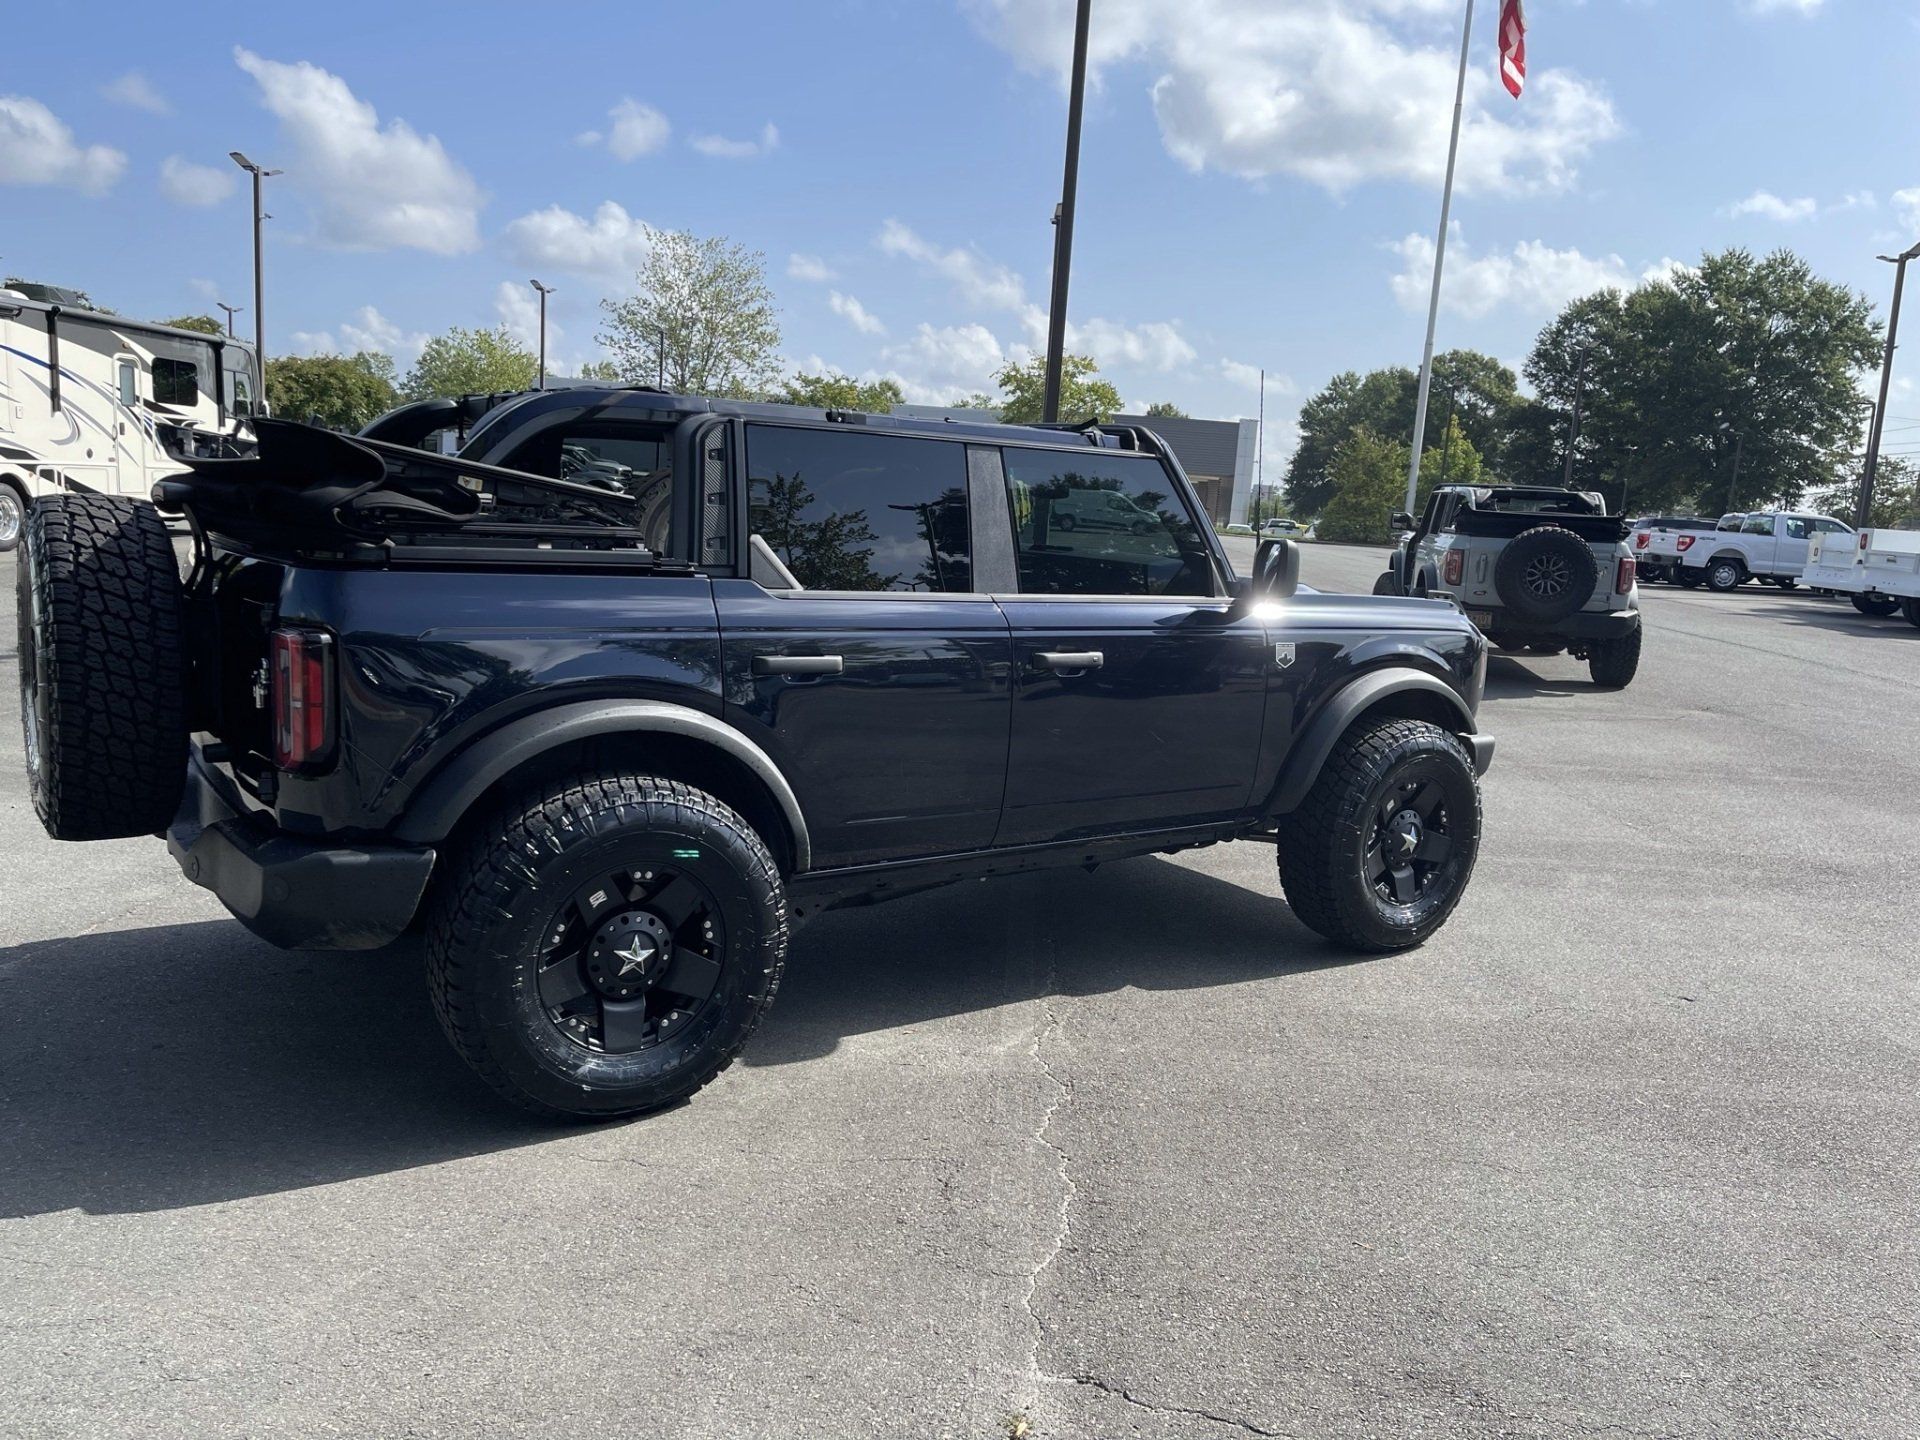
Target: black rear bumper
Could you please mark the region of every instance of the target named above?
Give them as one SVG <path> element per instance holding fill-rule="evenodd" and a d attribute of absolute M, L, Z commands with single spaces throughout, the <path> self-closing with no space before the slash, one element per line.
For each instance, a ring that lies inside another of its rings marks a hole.
<path fill-rule="evenodd" d="M 1494 628 L 1487 633 L 1498 642 L 1525 644 L 1548 640 L 1557 641 L 1607 640 L 1624 638 L 1641 626 L 1641 614 L 1636 608 L 1609 612 L 1580 612 L 1556 623 L 1544 625 L 1528 624 L 1504 610 L 1493 611 Z"/>
<path fill-rule="evenodd" d="M 230 801 L 222 778 L 206 769 L 197 752 L 191 756 L 183 805 L 167 833 L 168 848 L 188 879 L 212 891 L 238 920 L 260 937 L 283 948 L 350 950 L 375 949 L 396 939 L 413 920 L 436 858 L 432 848 L 309 841 L 274 830 Z"/>

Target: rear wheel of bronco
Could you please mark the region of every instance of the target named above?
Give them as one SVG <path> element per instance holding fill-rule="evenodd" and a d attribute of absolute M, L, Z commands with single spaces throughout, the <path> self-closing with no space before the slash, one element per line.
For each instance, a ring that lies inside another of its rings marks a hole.
<path fill-rule="evenodd" d="M 31 799 L 44 826 L 55 839 L 79 841 L 131 837 L 161 831 L 174 819 L 184 789 L 188 739 L 183 631 L 184 601 L 171 541 L 153 505 L 127 497 L 64 493 L 41 500 L 28 514 L 17 575 L 21 710 Z"/>
<path fill-rule="evenodd" d="M 484 1080 L 521 1107 L 553 1116 L 609 1118 L 659 1109 L 698 1091 L 737 1056 L 771 1002 L 784 964 L 788 935 L 785 893 L 777 866 L 763 841 L 737 813 L 709 794 L 673 780 L 591 773 L 509 803 L 455 855 L 440 889 L 427 943 L 429 979 L 437 1012 L 455 1048 Z"/>
<path fill-rule="evenodd" d="M 1278 848 L 1280 877 L 1289 903 L 1305 925 L 1338 944 L 1360 950 L 1383 952 L 1410 948 L 1423 942 L 1446 921 L 1464 892 L 1474 865 L 1481 828 L 1480 796 L 1472 765 L 1458 740 L 1440 727 L 1421 721 L 1390 719 L 1362 723 L 1340 739 L 1298 811 L 1283 823 Z"/>
<path fill-rule="evenodd" d="M 1855 594 L 1850 597 L 1853 607 L 1863 615 L 1876 618 L 1890 618 L 1901 609 L 1901 601 L 1895 597 L 1876 595 Z"/>
<path fill-rule="evenodd" d="M 1595 686 L 1610 689 L 1626 688 L 1634 678 L 1641 658 L 1643 631 L 1641 625 L 1636 625 L 1626 636 L 1615 639 L 1589 641 L 1586 646 L 1590 674 Z"/>

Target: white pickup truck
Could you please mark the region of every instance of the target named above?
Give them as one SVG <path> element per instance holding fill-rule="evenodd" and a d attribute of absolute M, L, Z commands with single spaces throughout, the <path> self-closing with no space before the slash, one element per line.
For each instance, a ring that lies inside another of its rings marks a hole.
<path fill-rule="evenodd" d="M 1900 612 L 1914 625 L 1920 628 L 1920 531 L 1869 529 L 1852 536 L 1825 534 L 1816 536 L 1802 578 L 1808 586 L 1846 595 L 1861 614 L 1885 618 Z"/>
<path fill-rule="evenodd" d="M 1643 582 L 1657 581 L 1696 586 L 1701 582 L 1697 576 L 1683 575 L 1680 556 L 1703 534 L 1711 534 L 1717 530 L 1737 530 L 1745 514 L 1729 514 L 1719 518 L 1664 516 L 1648 517 L 1635 522 L 1628 541 L 1635 559 L 1638 578 Z"/>
<path fill-rule="evenodd" d="M 1703 534 L 1681 534 L 1675 539 L 1680 561 L 1676 576 L 1682 584 L 1702 584 L 1715 591 L 1730 592 L 1750 580 L 1764 580 L 1789 590 L 1800 582 L 1813 536 L 1825 534 L 1853 535 L 1852 527 L 1831 517 L 1804 512 L 1761 511 L 1723 518 L 1719 529 Z"/>

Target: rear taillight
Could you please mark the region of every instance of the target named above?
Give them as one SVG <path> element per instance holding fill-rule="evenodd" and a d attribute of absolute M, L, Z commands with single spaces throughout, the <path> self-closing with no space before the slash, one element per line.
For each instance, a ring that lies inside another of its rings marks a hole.
<path fill-rule="evenodd" d="M 1464 571 L 1464 550 L 1449 550 L 1446 554 L 1444 562 L 1444 582 L 1450 586 L 1457 586 L 1462 583 Z"/>
<path fill-rule="evenodd" d="M 330 758 L 333 740 L 333 688 L 330 636 L 320 632 L 295 629 L 279 629 L 272 632 L 270 654 L 270 706 L 274 765 L 284 770 L 316 769 Z"/>
<path fill-rule="evenodd" d="M 1677 552 L 1684 553 L 1690 550 L 1695 542 L 1696 537 L 1689 535 L 1679 537 L 1676 542 Z"/>
<path fill-rule="evenodd" d="M 1651 536 L 1650 532 L 1642 532 L 1636 538 L 1636 548 L 1643 550 L 1649 547 Z"/>
<path fill-rule="evenodd" d="M 1858 532 L 1857 548 L 1863 551 L 1870 548 L 1873 534 L 1871 530 Z"/>
<path fill-rule="evenodd" d="M 1631 558 L 1621 558 L 1618 563 L 1617 572 L 1616 593 L 1623 595 L 1630 593 L 1634 586 L 1636 578 L 1636 564 Z"/>

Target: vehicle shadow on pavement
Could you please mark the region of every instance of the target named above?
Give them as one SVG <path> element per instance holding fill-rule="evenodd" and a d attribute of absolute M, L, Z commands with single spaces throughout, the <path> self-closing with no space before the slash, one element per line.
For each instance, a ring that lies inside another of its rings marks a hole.
<path fill-rule="evenodd" d="M 157 1211 L 301 1188 L 546 1141 L 562 1131 L 510 1110 L 470 1076 L 442 1038 L 427 995 L 417 943 L 366 954 L 283 954 L 257 941 L 233 921 L 213 921 L 48 940 L 0 949 L 0 1210 L 5 1218 L 77 1208 L 94 1213 Z"/>
<path fill-rule="evenodd" d="M 431 1010 L 417 941 L 366 954 L 279 953 L 227 920 L 57 938 L 0 949 L 0 1219 L 56 1212 L 125 1213 L 180 1208 L 310 1187 L 562 1139 L 576 1131 L 512 1111 L 470 1075 L 445 1042 Z M 1088 875 L 1076 870 L 947 888 L 878 908 L 831 913 L 799 932 L 782 992 L 742 1060 L 751 1065 L 782 1065 L 830 1054 L 844 1037 L 1057 994 L 1221 986 L 1353 962 L 1293 921 L 1268 867 L 1266 895 L 1158 860 L 1133 860 Z"/>
<path fill-rule="evenodd" d="M 1075 998 L 1123 990 L 1185 990 L 1232 986 L 1364 962 L 1369 958 L 1337 949 L 1299 923 L 1281 896 L 1270 847 L 1246 845 L 1260 865 L 1262 892 L 1156 858 L 1117 862 L 1094 872 L 1063 870 L 955 885 L 877 907 L 829 912 L 799 931 L 778 998 L 741 1061 L 750 1066 L 782 1065 L 820 1058 L 854 1035 L 913 1026 L 952 1016 L 1052 997 Z"/>
<path fill-rule="evenodd" d="M 1560 656 L 1534 656 L 1525 658 L 1496 654 L 1490 655 L 1484 699 L 1491 700 L 1549 697 L 1568 697 L 1592 693 L 1599 689 L 1585 674 L 1585 664 Z M 1535 666 L 1579 669 L 1579 676 L 1542 674 Z"/>
<path fill-rule="evenodd" d="M 1770 617 L 1794 626 L 1896 639 L 1911 643 L 1920 642 L 1920 628 L 1908 623 L 1900 613 L 1885 618 L 1862 615 L 1847 600 L 1827 601 L 1810 599 L 1782 602 Z"/>

